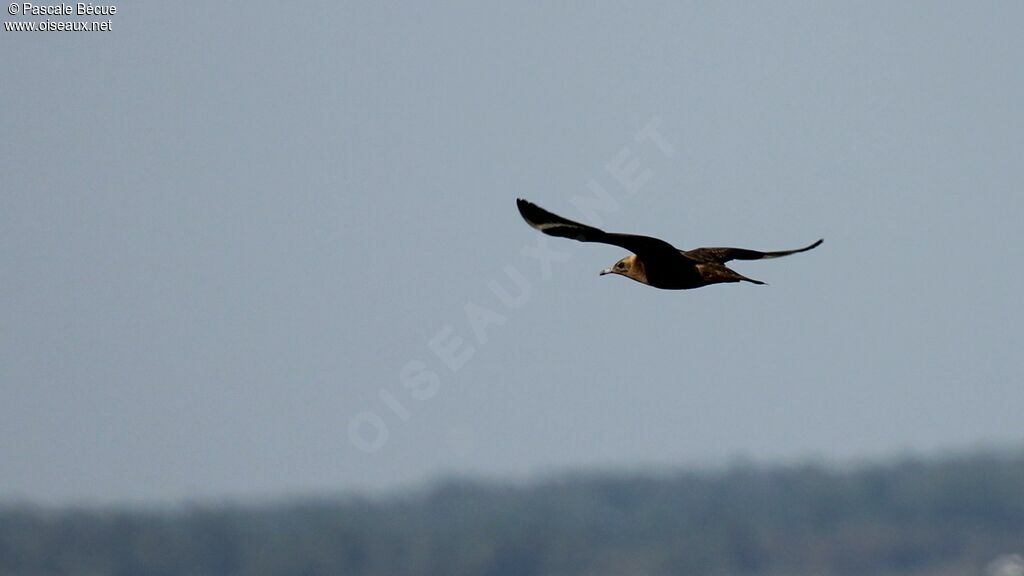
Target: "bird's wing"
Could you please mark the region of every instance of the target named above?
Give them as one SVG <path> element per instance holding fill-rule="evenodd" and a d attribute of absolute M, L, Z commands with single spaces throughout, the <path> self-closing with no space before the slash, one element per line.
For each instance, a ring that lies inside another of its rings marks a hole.
<path fill-rule="evenodd" d="M 520 214 L 530 226 L 548 235 L 573 239 L 583 242 L 593 242 L 609 244 L 624 248 L 636 254 L 643 260 L 647 256 L 657 258 L 664 258 L 695 261 L 665 241 L 651 237 L 630 234 L 608 233 L 595 227 L 579 223 L 554 214 L 524 199 L 517 199 L 517 204 Z"/>
<path fill-rule="evenodd" d="M 723 263 L 733 260 L 753 260 L 775 258 L 789 255 L 810 250 L 822 244 L 824 239 L 820 239 L 805 247 L 791 250 L 766 252 L 747 249 L 723 247 L 704 247 L 684 252 L 687 256 L 701 261 Z"/>

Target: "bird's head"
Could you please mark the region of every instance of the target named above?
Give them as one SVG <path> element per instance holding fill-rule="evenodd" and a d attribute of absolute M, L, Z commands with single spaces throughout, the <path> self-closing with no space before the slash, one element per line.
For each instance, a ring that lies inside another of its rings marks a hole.
<path fill-rule="evenodd" d="M 612 274 L 618 274 L 643 283 L 647 282 L 645 270 L 642 262 L 634 255 L 630 255 L 621 259 L 612 266 L 601 271 L 599 275 Z"/>

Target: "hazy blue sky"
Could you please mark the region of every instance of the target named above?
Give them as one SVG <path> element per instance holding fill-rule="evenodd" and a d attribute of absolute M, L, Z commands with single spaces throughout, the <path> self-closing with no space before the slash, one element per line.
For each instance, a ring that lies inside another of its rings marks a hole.
<path fill-rule="evenodd" d="M 132 2 L 118 2 L 111 32 L 0 32 L 0 477 L 0 498 L 55 502 L 246 497 L 401 487 L 451 473 L 520 478 L 580 467 L 707 465 L 734 459 L 824 458 L 839 461 L 1024 440 L 1022 339 L 1024 132 L 1024 5 L 1017 3 L 581 3 L 573 7 L 416 3 Z M 513 199 L 522 195 L 555 212 L 580 219 L 596 185 L 614 201 L 595 213 L 610 230 L 657 235 L 681 247 L 720 245 L 782 250 L 825 237 L 822 248 L 789 258 L 734 266 L 770 286 L 726 285 L 681 292 L 660 291 L 596 272 L 626 254 L 619 248 L 543 238 L 520 220 Z M 617 165 L 642 182 L 631 194 L 612 173 Z M 650 125 L 664 141 L 637 135 Z"/>

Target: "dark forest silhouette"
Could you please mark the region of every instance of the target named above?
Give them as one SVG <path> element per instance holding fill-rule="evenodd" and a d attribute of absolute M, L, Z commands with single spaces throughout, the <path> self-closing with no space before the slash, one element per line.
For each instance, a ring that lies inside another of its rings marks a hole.
<path fill-rule="evenodd" d="M 976 454 L 925 460 L 904 460 L 843 471 L 816 465 L 773 467 L 740 464 L 721 471 L 648 474 L 577 474 L 523 486 L 467 481 L 446 481 L 420 493 L 374 500 L 354 498 L 323 499 L 258 506 L 192 506 L 174 510 L 48 509 L 24 505 L 0 506 L 0 575 L 74 574 L 139 576 L 322 575 L 511 575 L 736 574 L 792 575 L 985 574 L 985 566 L 999 555 L 1024 552 L 1024 454 Z"/>

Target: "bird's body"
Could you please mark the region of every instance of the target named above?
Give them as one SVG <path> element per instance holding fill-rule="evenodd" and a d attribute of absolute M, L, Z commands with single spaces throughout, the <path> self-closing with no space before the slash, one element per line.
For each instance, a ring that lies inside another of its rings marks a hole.
<path fill-rule="evenodd" d="M 523 199 L 517 199 L 517 205 L 520 213 L 526 222 L 541 232 L 553 236 L 569 238 L 584 242 L 596 242 L 617 245 L 634 253 L 620 260 L 610 268 L 603 270 L 601 274 L 618 274 L 656 288 L 667 289 L 690 289 L 712 284 L 743 281 L 758 284 L 765 283 L 744 276 L 725 266 L 725 262 L 735 259 L 748 260 L 773 258 L 810 250 L 821 244 L 821 239 L 808 246 L 793 250 L 766 252 L 738 248 L 712 247 L 683 251 L 660 239 L 630 234 L 608 233 L 596 228 L 563 218 Z"/>

